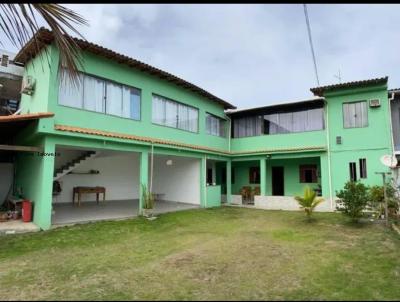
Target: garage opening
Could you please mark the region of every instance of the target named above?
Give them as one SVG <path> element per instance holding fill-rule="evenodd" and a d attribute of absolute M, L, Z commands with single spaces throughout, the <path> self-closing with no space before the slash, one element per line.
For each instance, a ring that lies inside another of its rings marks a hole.
<path fill-rule="evenodd" d="M 149 180 L 149 185 L 152 186 L 151 191 L 156 195 L 155 210 L 158 211 L 175 211 L 183 209 L 187 209 L 200 207 L 200 159 L 177 156 L 164 155 L 154 154 L 153 163 L 153 170 L 151 174 L 151 165 L 150 163 Z M 151 181 L 151 175 L 153 176 Z M 149 161 L 151 164 L 151 159 Z"/>
<path fill-rule="evenodd" d="M 77 148 L 57 147 L 56 153 L 53 182 L 52 221 L 54 225 L 98 220 L 126 218 L 138 215 L 139 205 L 139 153 L 102 150 L 90 150 Z"/>
<path fill-rule="evenodd" d="M 54 169 L 52 211 L 52 225 L 59 225 L 101 220 L 123 219 L 138 216 L 139 212 L 140 176 L 140 153 L 66 147 L 57 145 Z M 200 160 L 184 157 L 159 155 L 153 154 L 153 173 L 151 173 L 151 155 L 149 155 L 149 177 L 148 184 L 155 196 L 154 214 L 158 214 L 200 207 Z"/>

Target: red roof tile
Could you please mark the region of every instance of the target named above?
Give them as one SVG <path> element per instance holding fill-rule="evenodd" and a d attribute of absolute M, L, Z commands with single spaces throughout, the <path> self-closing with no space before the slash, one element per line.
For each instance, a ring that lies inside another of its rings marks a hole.
<path fill-rule="evenodd" d="M 14 115 L 0 116 L 0 123 L 8 122 L 21 121 L 38 119 L 42 118 L 46 118 L 54 116 L 54 113 L 46 112 L 43 112 L 39 113 L 34 113 L 24 114 Z"/>
<path fill-rule="evenodd" d="M 120 54 L 96 44 L 77 38 L 73 38 L 81 49 L 107 58 L 115 61 L 120 64 L 124 64 L 144 72 L 158 76 L 158 77 L 166 80 L 186 89 L 194 92 L 224 106 L 224 109 L 235 109 L 235 106 L 221 99 L 201 88 L 174 75 L 127 56 Z M 36 38 L 40 45 L 37 48 L 33 38 L 21 49 L 15 57 L 14 61 L 24 64 L 37 55 L 37 54 L 44 46 L 52 43 L 54 38 L 52 32 L 42 26 L 35 34 Z"/>
<path fill-rule="evenodd" d="M 383 84 L 387 83 L 388 78 L 386 75 L 386 77 L 371 79 L 366 80 L 343 83 L 331 85 L 323 86 L 312 88 L 310 90 L 314 95 L 319 96 L 323 96 L 325 92 L 337 89 L 363 87 L 371 85 Z"/>

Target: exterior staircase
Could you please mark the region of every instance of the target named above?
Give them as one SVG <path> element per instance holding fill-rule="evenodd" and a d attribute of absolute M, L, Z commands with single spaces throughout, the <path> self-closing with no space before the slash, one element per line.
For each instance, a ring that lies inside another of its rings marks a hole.
<path fill-rule="evenodd" d="M 53 181 L 57 180 L 70 172 L 75 169 L 83 163 L 99 155 L 99 151 L 87 151 L 75 159 L 67 163 L 58 169 L 54 172 Z"/>

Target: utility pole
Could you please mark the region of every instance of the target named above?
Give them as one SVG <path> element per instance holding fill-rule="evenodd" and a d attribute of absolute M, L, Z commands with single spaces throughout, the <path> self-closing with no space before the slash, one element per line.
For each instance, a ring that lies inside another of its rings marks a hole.
<path fill-rule="evenodd" d="M 374 172 L 377 174 L 381 174 L 382 176 L 383 182 L 384 200 L 385 212 L 385 216 L 386 226 L 389 226 L 388 213 L 388 203 L 387 199 L 386 184 L 386 175 L 390 175 L 393 173 L 389 172 Z"/>

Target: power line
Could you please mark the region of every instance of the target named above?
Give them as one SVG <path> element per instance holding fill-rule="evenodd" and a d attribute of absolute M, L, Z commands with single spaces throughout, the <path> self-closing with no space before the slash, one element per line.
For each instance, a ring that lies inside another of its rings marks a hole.
<path fill-rule="evenodd" d="M 340 68 L 338 71 L 338 75 L 334 75 L 334 77 L 336 77 L 339 81 L 339 83 L 341 83 L 342 77 L 341 78 Z"/>
<path fill-rule="evenodd" d="M 319 80 L 317 66 L 315 54 L 312 39 L 311 28 L 308 15 L 307 8 L 306 4 L 303 4 L 305 17 L 306 21 L 308 34 L 309 42 L 311 50 L 314 67 L 317 83 L 318 87 L 320 85 Z"/>

